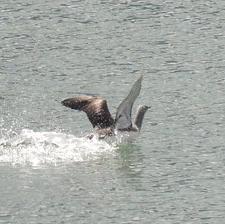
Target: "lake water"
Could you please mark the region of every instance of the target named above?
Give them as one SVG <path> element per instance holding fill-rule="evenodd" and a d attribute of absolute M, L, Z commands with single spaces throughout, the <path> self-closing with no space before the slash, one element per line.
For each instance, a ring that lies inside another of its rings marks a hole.
<path fill-rule="evenodd" d="M 108 223 L 136 223 L 173 224 L 187 223 L 222 224 L 225 218 L 225 33 L 225 0 L 186 0 L 182 1 L 162 0 L 143 1 L 139 0 L 46 0 L 30 1 L 20 0 L 12 1 L 1 0 L 0 9 L 0 172 L 0 223 Z M 87 140 L 83 137 L 92 130 L 91 126 L 85 114 L 70 110 L 60 104 L 63 99 L 84 93 L 97 94 L 106 97 L 111 112 L 115 116 L 116 108 L 140 74 L 144 75 L 142 90 L 133 110 L 140 104 L 150 105 L 151 109 L 147 112 L 141 133 L 133 143 Z"/>

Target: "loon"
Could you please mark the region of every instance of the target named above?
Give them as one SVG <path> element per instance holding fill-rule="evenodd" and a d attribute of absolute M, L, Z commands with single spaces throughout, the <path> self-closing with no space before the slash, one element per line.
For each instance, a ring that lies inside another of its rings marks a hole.
<path fill-rule="evenodd" d="M 99 139 L 105 138 L 107 136 L 111 136 L 115 135 L 115 131 L 125 132 L 140 132 L 142 125 L 144 116 L 146 112 L 150 107 L 145 105 L 139 106 L 133 123 L 131 116 L 132 112 L 132 109 L 134 102 L 140 93 L 143 76 L 141 75 L 133 85 L 129 93 L 126 98 L 122 101 L 117 109 L 115 120 L 110 113 L 107 105 L 107 101 L 103 98 L 99 96 L 94 96 L 84 95 L 78 96 L 71 98 L 66 99 L 61 102 L 63 105 L 72 109 L 85 112 L 88 118 L 92 125 L 95 129 Z M 87 137 L 91 139 L 94 135 L 92 134 Z"/>

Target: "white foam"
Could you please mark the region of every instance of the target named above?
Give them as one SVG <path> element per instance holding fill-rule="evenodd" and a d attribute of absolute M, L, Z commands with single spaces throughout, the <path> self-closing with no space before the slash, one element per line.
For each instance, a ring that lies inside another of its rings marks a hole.
<path fill-rule="evenodd" d="M 73 162 L 93 160 L 96 159 L 105 154 L 113 154 L 115 151 L 115 146 L 105 141 L 100 141 L 94 137 L 91 141 L 86 138 L 74 137 L 76 136 L 63 133 L 51 132 L 35 132 L 31 130 L 27 129 L 23 129 L 20 133 L 11 137 L 7 136 L 0 139 L 0 162 L 4 162 L 14 164 L 29 164 L 34 166 L 44 164 L 52 164 Z"/>
<path fill-rule="evenodd" d="M 116 134 L 116 138 L 115 140 L 116 144 L 120 144 L 123 143 L 121 144 L 131 143 L 135 141 L 139 134 L 139 132 L 125 132 L 127 131 L 123 132 L 117 131 L 114 133 Z"/>

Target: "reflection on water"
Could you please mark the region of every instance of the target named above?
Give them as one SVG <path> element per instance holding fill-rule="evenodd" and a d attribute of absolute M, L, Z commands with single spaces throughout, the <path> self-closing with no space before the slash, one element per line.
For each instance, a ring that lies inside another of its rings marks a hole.
<path fill-rule="evenodd" d="M 140 146 L 133 144 L 122 144 L 118 147 L 117 151 L 119 154 L 118 166 L 120 164 L 119 168 L 119 172 L 130 177 L 140 177 L 141 171 L 142 173 L 143 163 L 143 159 L 144 155 L 142 154 Z"/>

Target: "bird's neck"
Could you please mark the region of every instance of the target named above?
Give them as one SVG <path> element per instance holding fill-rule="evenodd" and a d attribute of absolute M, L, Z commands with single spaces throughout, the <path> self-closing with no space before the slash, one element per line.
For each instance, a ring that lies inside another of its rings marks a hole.
<path fill-rule="evenodd" d="M 141 109 L 138 109 L 134 122 L 134 124 L 137 128 L 139 132 L 140 131 L 142 126 L 144 116 L 146 112 L 147 111 L 145 111 L 140 108 Z"/>

